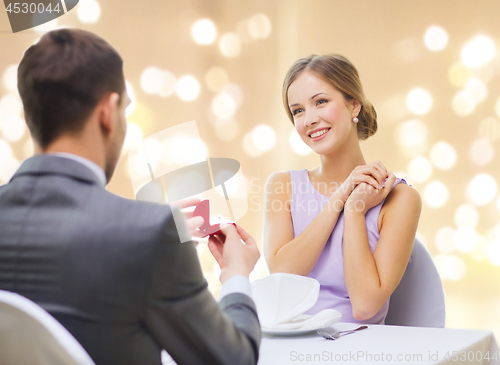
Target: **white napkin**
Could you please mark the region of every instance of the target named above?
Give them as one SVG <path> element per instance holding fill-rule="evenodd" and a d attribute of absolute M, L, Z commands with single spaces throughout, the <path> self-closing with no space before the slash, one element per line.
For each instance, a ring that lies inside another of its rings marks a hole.
<path fill-rule="evenodd" d="M 272 330 L 292 330 L 327 327 L 338 321 L 342 315 L 334 309 L 327 309 L 311 316 L 302 314 L 314 306 L 319 295 L 320 284 L 317 280 L 302 276 L 284 273 L 276 273 L 251 283 L 252 291 L 252 295 L 257 308 L 260 322 L 263 329 Z"/>
<path fill-rule="evenodd" d="M 328 327 L 339 321 L 342 316 L 341 313 L 334 309 L 325 309 L 313 315 L 300 315 L 287 322 L 274 325 L 272 328 L 263 327 L 263 329 L 270 330 L 301 330 L 316 329 Z"/>

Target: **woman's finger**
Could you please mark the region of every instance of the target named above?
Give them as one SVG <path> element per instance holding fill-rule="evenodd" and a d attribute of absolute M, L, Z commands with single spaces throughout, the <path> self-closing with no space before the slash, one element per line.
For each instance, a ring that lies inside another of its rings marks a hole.
<path fill-rule="evenodd" d="M 366 183 L 372 186 L 376 189 L 381 189 L 379 188 L 379 184 L 377 181 L 371 174 L 366 174 L 362 173 L 362 174 L 356 176 L 355 179 L 355 186 L 354 188 L 358 186 L 358 185 L 362 183 Z"/>
<path fill-rule="evenodd" d="M 378 161 L 374 163 L 373 162 L 372 167 L 378 171 L 380 177 L 380 181 L 378 178 L 377 180 L 382 182 L 381 186 L 383 183 L 388 176 L 388 174 L 387 170 L 383 164 L 379 161 Z"/>

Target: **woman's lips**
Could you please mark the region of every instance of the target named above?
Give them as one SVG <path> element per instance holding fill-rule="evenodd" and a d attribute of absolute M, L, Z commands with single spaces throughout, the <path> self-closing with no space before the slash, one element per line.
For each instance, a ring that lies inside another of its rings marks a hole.
<path fill-rule="evenodd" d="M 330 132 L 331 128 L 329 128 L 327 132 L 317 137 L 310 137 L 312 141 L 318 141 L 322 139 Z"/>

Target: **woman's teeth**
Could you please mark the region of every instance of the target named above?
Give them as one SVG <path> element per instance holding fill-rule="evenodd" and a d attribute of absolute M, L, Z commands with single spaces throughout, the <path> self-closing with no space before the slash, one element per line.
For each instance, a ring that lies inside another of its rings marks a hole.
<path fill-rule="evenodd" d="M 312 134 L 311 133 L 311 138 L 315 138 L 324 134 L 328 132 L 329 130 L 330 129 L 326 129 L 319 131 Z"/>

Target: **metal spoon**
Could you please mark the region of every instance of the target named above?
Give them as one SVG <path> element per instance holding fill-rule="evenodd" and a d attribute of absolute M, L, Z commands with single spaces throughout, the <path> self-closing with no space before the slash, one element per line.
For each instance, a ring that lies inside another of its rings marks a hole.
<path fill-rule="evenodd" d="M 368 328 L 368 326 L 361 326 L 353 330 L 340 331 L 335 333 L 331 334 L 327 332 L 321 331 L 317 331 L 317 333 L 326 339 L 330 340 L 334 340 L 339 338 L 342 336 L 347 335 L 353 333 L 357 331 L 363 330 Z"/>

